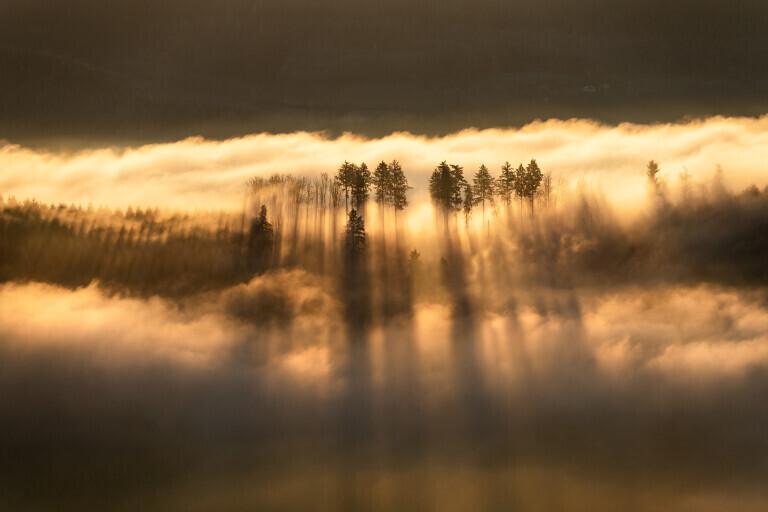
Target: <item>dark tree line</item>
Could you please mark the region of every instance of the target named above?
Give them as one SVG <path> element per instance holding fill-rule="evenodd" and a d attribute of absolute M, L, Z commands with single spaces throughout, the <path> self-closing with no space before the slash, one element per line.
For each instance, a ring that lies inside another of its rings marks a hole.
<path fill-rule="evenodd" d="M 434 170 L 429 181 L 429 191 L 433 204 L 439 209 L 445 212 L 457 212 L 462 209 L 468 222 L 473 207 L 481 205 L 485 219 L 486 204 L 494 206 L 497 198 L 508 205 L 514 197 L 518 198 L 522 207 L 523 200 L 529 201 L 531 214 L 533 217 L 535 200 L 541 194 L 548 196 L 551 190 L 551 175 L 543 173 L 535 159 L 532 159 L 526 167 L 520 164 L 516 170 L 506 161 L 501 168 L 501 175 L 495 179 L 483 163 L 474 176 L 471 185 L 464 177 L 462 166 L 441 162 Z"/>
<path fill-rule="evenodd" d="M 390 163 L 380 162 L 372 174 L 365 163 L 358 165 L 345 161 L 338 169 L 335 181 L 344 192 L 345 198 L 345 210 L 349 210 L 350 199 L 353 208 L 359 211 L 363 211 L 372 186 L 375 190 L 374 196 L 377 203 L 394 207 L 397 210 L 402 210 L 408 205 L 407 192 L 411 187 L 409 186 L 401 165 L 396 159 Z"/>

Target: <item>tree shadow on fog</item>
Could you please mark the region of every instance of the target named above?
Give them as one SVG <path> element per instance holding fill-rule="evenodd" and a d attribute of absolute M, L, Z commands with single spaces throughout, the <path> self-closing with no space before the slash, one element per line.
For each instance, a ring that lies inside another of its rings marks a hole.
<path fill-rule="evenodd" d="M 447 226 L 443 226 L 446 235 L 442 242 L 443 257 L 440 262 L 441 283 L 448 293 L 451 306 L 451 335 L 450 344 L 451 360 L 455 379 L 457 407 L 456 416 L 462 424 L 456 426 L 473 442 L 479 442 L 487 432 L 490 426 L 488 397 L 482 373 L 480 351 L 477 334 L 476 311 L 468 280 L 467 262 L 456 233 Z"/>
<path fill-rule="evenodd" d="M 366 471 L 372 461 L 373 426 L 370 406 L 373 395 L 371 375 L 370 335 L 371 313 L 371 280 L 367 264 L 366 249 L 366 236 L 364 220 L 354 209 L 349 212 L 347 224 L 343 234 L 339 282 L 339 292 L 342 302 L 346 341 L 346 351 L 339 373 L 342 389 L 338 399 L 338 408 L 336 433 L 339 458 L 338 478 L 339 508 L 345 511 L 355 511 L 370 508 L 366 505 L 370 500 L 370 472 Z"/>

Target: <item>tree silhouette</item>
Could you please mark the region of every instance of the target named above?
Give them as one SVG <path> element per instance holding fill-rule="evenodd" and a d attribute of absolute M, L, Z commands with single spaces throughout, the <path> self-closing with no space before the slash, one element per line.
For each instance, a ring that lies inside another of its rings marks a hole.
<path fill-rule="evenodd" d="M 347 161 L 345 161 L 338 169 L 335 179 L 336 181 L 344 192 L 345 200 L 345 212 L 350 207 L 348 206 L 350 191 L 353 187 L 355 171 L 355 165 Z"/>
<path fill-rule="evenodd" d="M 267 221 L 267 209 L 265 205 L 261 205 L 259 216 L 252 221 L 249 232 L 248 244 L 249 262 L 253 270 L 262 270 L 267 267 L 271 255 L 274 233 L 272 225 Z"/>
<path fill-rule="evenodd" d="M 458 211 L 462 206 L 464 199 L 462 196 L 462 187 L 465 183 L 462 167 L 449 165 L 443 160 L 435 169 L 429 179 L 429 194 L 432 199 L 432 203 L 438 208 L 446 212 Z"/>
<path fill-rule="evenodd" d="M 491 175 L 487 167 L 484 164 L 480 166 L 473 179 L 473 188 L 472 193 L 474 201 L 474 204 L 482 204 L 483 216 L 483 224 L 485 224 L 485 205 L 486 201 L 493 202 L 493 197 L 495 186 L 495 181 Z"/>
<path fill-rule="evenodd" d="M 499 177 L 496 181 L 496 192 L 505 203 L 509 204 L 515 191 L 515 185 L 516 175 L 514 169 L 507 160 L 501 167 L 501 173 Z"/>
<path fill-rule="evenodd" d="M 345 248 L 349 256 L 356 256 L 362 254 L 365 250 L 365 246 L 366 238 L 364 222 L 363 218 L 359 216 L 356 209 L 351 209 L 348 215 L 348 222 L 345 231 Z"/>
<path fill-rule="evenodd" d="M 405 176 L 401 165 L 397 160 L 393 160 L 389 166 L 392 183 L 392 203 L 396 211 L 397 210 L 403 210 L 408 204 L 407 195 L 407 191 L 411 189 Z"/>
<path fill-rule="evenodd" d="M 657 176 L 660 171 L 658 164 L 654 160 L 650 160 L 646 167 L 646 175 L 650 184 L 651 184 L 654 189 L 658 186 L 658 176 Z"/>
<path fill-rule="evenodd" d="M 526 197 L 530 200 L 531 216 L 532 218 L 534 215 L 534 201 L 535 197 L 543 178 L 543 174 L 535 159 L 532 159 L 529 163 L 525 170 L 524 188 Z"/>
<path fill-rule="evenodd" d="M 407 196 L 407 192 L 411 187 L 409 186 L 400 164 L 397 160 L 393 160 L 389 165 L 383 161 L 379 163 L 375 170 L 371 179 L 371 182 L 375 188 L 375 198 L 378 203 L 392 206 L 397 210 L 402 210 L 408 205 Z"/>
<path fill-rule="evenodd" d="M 551 172 L 547 172 L 544 176 L 541 184 L 542 190 L 541 190 L 544 201 L 545 206 L 549 207 L 553 189 L 552 176 Z"/>
<path fill-rule="evenodd" d="M 526 180 L 527 176 L 525 167 L 520 163 L 514 174 L 514 194 L 518 197 L 520 204 L 520 227 L 522 230 L 522 202 L 524 197 L 526 197 L 527 190 L 526 187 Z"/>
<path fill-rule="evenodd" d="M 377 166 L 373 174 L 371 182 L 375 189 L 375 199 L 378 204 L 392 204 L 392 190 L 393 180 L 390 165 L 383 161 L 381 161 Z"/>
<path fill-rule="evenodd" d="M 330 183 L 329 190 L 329 196 L 331 208 L 335 210 L 340 206 L 341 192 L 341 187 L 338 181 L 335 180 Z"/>
<path fill-rule="evenodd" d="M 471 214 L 472 207 L 476 204 L 477 200 L 474 196 L 473 187 L 467 184 L 464 188 L 463 211 L 465 219 L 465 225 L 468 225 Z"/>
<path fill-rule="evenodd" d="M 371 174 L 366 164 L 364 162 L 359 166 L 353 166 L 351 186 L 351 192 L 354 208 L 361 210 L 365 208 L 365 203 L 368 199 L 371 180 Z"/>

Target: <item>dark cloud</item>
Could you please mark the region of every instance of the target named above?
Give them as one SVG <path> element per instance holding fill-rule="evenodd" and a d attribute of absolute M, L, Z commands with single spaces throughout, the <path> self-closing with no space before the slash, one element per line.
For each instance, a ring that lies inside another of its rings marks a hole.
<path fill-rule="evenodd" d="M 406 129 L 415 133 L 444 134 L 463 128 L 519 125 L 537 118 L 590 117 L 613 123 L 671 121 L 689 115 L 762 115 L 765 111 L 765 61 L 768 48 L 761 30 L 768 14 L 763 4 L 746 0 L 733 2 L 589 0 L 449 2 L 251 1 L 109 1 L 75 0 L 62 5 L 33 1 L 5 1 L 0 9 L 0 44 L 2 136 L 39 144 L 58 144 L 62 139 L 117 143 L 176 139 L 199 134 L 219 138 L 262 131 L 329 130 L 379 135 Z"/>

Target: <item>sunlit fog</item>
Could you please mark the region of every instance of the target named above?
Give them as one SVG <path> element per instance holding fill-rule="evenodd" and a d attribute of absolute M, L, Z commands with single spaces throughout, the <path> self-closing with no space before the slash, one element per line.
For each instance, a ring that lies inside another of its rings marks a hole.
<path fill-rule="evenodd" d="M 768 174 L 764 166 L 768 119 L 716 118 L 688 124 L 609 127 L 586 121 L 551 121 L 513 130 L 466 131 L 439 139 L 396 134 L 380 139 L 315 134 L 255 135 L 219 142 L 198 139 L 132 148 L 50 152 L 10 145 L 0 149 L 0 470 L 0 509 L 107 509 L 117 502 L 126 510 L 764 510 L 768 416 L 763 405 L 768 388 L 768 238 Z"/>

